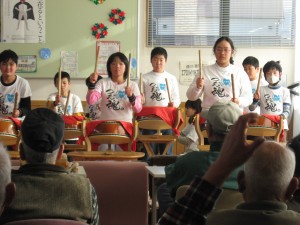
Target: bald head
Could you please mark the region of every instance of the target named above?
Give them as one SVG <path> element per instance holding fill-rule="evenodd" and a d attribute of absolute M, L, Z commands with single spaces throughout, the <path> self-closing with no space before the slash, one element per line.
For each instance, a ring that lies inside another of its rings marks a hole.
<path fill-rule="evenodd" d="M 293 177 L 295 166 L 295 157 L 292 151 L 276 142 L 266 141 L 257 148 L 253 155 L 248 161 L 245 165 L 245 193 L 246 201 L 249 200 L 253 201 L 260 200 L 275 200 L 286 201 L 286 192 L 290 184 Z"/>

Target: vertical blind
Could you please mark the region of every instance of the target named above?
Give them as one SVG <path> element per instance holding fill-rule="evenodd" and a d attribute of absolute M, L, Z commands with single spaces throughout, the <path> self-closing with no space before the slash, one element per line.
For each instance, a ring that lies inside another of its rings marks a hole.
<path fill-rule="evenodd" d="M 212 46 L 216 40 L 221 36 L 229 36 L 234 42 L 236 46 L 253 47 L 257 46 L 284 47 L 294 46 L 295 42 L 295 8 L 296 0 L 250 0 L 246 1 L 234 0 L 147 0 L 147 42 L 148 46 Z"/>

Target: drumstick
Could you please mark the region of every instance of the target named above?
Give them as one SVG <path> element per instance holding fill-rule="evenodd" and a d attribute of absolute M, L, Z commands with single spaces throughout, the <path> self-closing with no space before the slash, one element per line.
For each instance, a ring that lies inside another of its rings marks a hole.
<path fill-rule="evenodd" d="M 170 104 L 171 102 L 170 92 L 169 89 L 168 80 L 169 79 L 165 78 L 167 90 L 169 101 Z"/>
<path fill-rule="evenodd" d="M 231 74 L 231 78 L 232 88 L 233 99 L 235 99 L 235 94 L 234 81 L 234 76 L 235 75 Z"/>
<path fill-rule="evenodd" d="M 17 105 L 18 101 L 18 92 L 15 93 L 14 106 L 13 111 L 14 113 L 16 109 L 17 111 L 18 103 Z"/>
<path fill-rule="evenodd" d="M 142 95 L 143 91 L 143 80 L 142 82 L 143 78 L 143 74 L 141 72 L 140 75 L 140 92 Z"/>
<path fill-rule="evenodd" d="M 260 68 L 260 70 L 258 80 L 256 92 L 256 94 L 258 94 L 260 86 L 260 82 L 262 74 L 262 68 Z"/>
<path fill-rule="evenodd" d="M 96 55 L 95 64 L 94 73 L 97 73 L 98 67 L 98 62 L 99 54 L 100 50 L 99 52 L 100 46 L 97 46 L 96 51 Z"/>
<path fill-rule="evenodd" d="M 58 79 L 58 95 L 61 96 L 61 76 L 62 68 L 60 65 L 59 69 L 59 73 L 58 76 L 59 74 Z"/>
<path fill-rule="evenodd" d="M 70 89 L 68 92 L 66 104 L 64 110 L 64 115 L 66 115 L 69 101 L 70 95 Z"/>
<path fill-rule="evenodd" d="M 130 79 L 131 67 L 131 53 L 129 53 L 129 65 L 127 77 L 127 85 L 128 87 L 130 83 Z"/>
<path fill-rule="evenodd" d="M 202 63 L 201 54 L 201 50 L 199 50 L 199 78 L 202 79 Z"/>

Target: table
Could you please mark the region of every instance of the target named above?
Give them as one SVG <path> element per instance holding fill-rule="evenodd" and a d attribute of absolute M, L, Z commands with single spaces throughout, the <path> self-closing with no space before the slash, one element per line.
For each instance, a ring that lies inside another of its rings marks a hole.
<path fill-rule="evenodd" d="M 66 154 L 70 157 L 71 157 L 75 160 L 113 160 L 120 161 L 137 160 L 138 158 L 142 158 L 146 155 L 145 154 L 144 152 L 122 151 L 89 151 L 91 152 L 83 151 L 73 151 L 75 152 L 70 152 Z"/>
<path fill-rule="evenodd" d="M 152 180 L 152 215 L 151 213 L 152 219 L 152 225 L 154 225 L 156 224 L 157 216 L 156 206 L 157 198 L 157 188 L 155 184 L 155 179 L 161 178 L 165 178 L 166 177 L 164 168 L 166 167 L 164 166 L 146 166 L 146 168 L 151 176 Z"/>

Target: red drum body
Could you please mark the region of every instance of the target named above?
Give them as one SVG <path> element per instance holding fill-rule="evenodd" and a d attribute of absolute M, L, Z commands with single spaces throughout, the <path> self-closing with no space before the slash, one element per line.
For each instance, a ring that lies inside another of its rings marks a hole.
<path fill-rule="evenodd" d="M 259 120 L 255 123 L 250 123 L 249 126 L 254 127 L 264 127 L 277 129 L 279 125 L 271 120 L 263 116 L 259 116 L 258 119 Z"/>
<path fill-rule="evenodd" d="M 130 136 L 126 131 L 122 125 L 122 124 L 117 121 L 103 121 L 96 126 L 93 131 L 89 136 L 89 138 L 92 143 L 105 144 L 119 144 L 128 143 L 130 140 Z"/>
<path fill-rule="evenodd" d="M 3 144 L 7 146 L 8 145 L 13 145 L 17 144 L 18 134 L 17 128 L 16 127 L 14 123 L 14 122 L 9 119 L 0 119 L 0 140 Z"/>
<path fill-rule="evenodd" d="M 115 121 L 104 121 L 97 125 L 94 130 L 91 134 L 90 136 L 97 135 L 108 135 L 125 136 L 129 136 L 122 125 L 119 122 Z"/>

